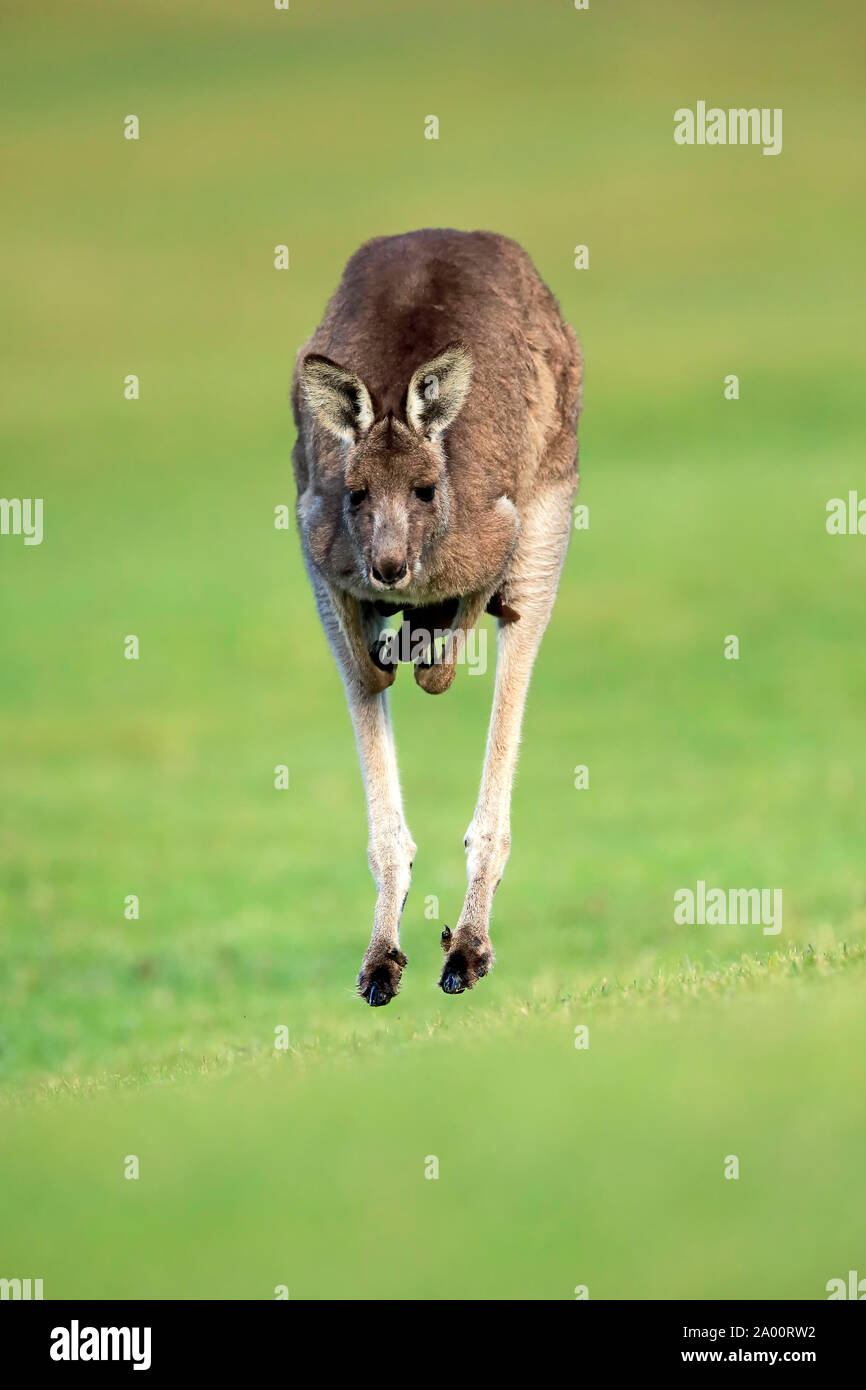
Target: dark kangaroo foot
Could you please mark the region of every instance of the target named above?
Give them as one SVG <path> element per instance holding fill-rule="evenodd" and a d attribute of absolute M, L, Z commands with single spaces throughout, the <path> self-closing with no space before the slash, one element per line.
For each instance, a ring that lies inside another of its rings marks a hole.
<path fill-rule="evenodd" d="M 386 1005 L 398 992 L 403 969 L 408 961 L 405 955 L 398 947 L 375 946 L 369 949 L 364 958 L 357 982 L 357 992 L 371 1007 L 380 1007 Z"/>
<path fill-rule="evenodd" d="M 478 980 L 487 974 L 494 963 L 494 957 L 490 939 L 472 927 L 461 927 L 454 936 L 446 925 L 441 934 L 441 943 L 447 957 L 438 984 L 446 994 L 458 994 L 474 987 Z"/>

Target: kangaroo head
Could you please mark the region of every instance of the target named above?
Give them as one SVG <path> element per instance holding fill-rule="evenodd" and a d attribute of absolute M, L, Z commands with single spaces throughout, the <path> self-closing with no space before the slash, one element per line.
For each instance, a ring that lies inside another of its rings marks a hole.
<path fill-rule="evenodd" d="M 377 420 L 369 390 L 360 377 L 322 356 L 312 353 L 303 361 L 303 381 L 307 399 L 321 424 L 346 444 L 344 518 L 373 589 L 404 589 L 421 574 L 426 549 L 443 534 L 449 522 L 451 497 L 441 436 L 461 410 L 471 382 L 472 362 L 466 347 L 456 342 L 448 345 L 412 373 L 405 399 L 405 422 L 390 412 Z"/>

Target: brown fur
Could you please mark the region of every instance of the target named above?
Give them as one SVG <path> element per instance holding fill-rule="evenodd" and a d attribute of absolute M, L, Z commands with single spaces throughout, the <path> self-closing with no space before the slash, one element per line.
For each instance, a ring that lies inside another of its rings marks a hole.
<path fill-rule="evenodd" d="M 562 322 L 556 302 L 517 243 L 493 233 L 427 230 L 368 241 L 350 260 L 318 328 L 299 353 L 292 394 L 298 437 L 294 457 L 301 536 L 317 568 L 330 583 L 360 598 L 375 599 L 345 524 L 346 485 L 369 479 L 391 492 L 403 492 L 435 471 L 406 426 L 406 392 L 411 374 L 451 341 L 465 342 L 473 361 L 472 383 L 464 406 L 446 435 L 444 469 L 451 494 L 448 527 L 431 538 L 423 556 L 423 587 L 404 596 L 415 605 L 474 592 L 494 593 L 504 578 L 522 510 L 540 481 L 576 480 L 575 456 L 549 451 L 563 429 L 573 437 L 579 405 L 580 357 L 573 331 Z M 304 398 L 300 365 L 313 352 L 324 355 L 360 377 L 370 392 L 376 422 L 360 449 L 354 450 L 348 480 L 344 446 L 317 422 Z M 416 504 L 412 525 L 419 536 L 424 519 L 423 504 Z M 503 495 L 514 504 L 517 515 L 495 505 Z"/>

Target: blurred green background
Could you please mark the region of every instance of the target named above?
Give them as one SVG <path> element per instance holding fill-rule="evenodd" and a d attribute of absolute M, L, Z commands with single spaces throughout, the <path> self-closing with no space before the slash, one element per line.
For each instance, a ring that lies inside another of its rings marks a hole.
<path fill-rule="evenodd" d="M 827 535 L 826 501 L 866 487 L 863 463 L 862 9 L 854 3 L 591 3 L 300 3 L 286 13 L 234 1 L 49 4 L 28 12 L 3 4 L 2 496 L 45 498 L 44 544 L 0 536 L 0 1082 L 0 1277 L 43 1277 L 46 1297 L 266 1297 L 284 1283 L 295 1297 L 570 1297 L 580 1283 L 595 1297 L 823 1297 L 826 1280 L 864 1265 L 864 816 L 864 537 Z M 431 225 L 500 230 L 524 244 L 580 335 L 586 359 L 581 495 L 591 527 L 576 534 L 530 696 L 514 802 L 512 858 L 493 913 L 498 968 L 474 993 L 447 1000 L 436 989 L 441 924 L 457 920 L 464 882 L 462 836 L 475 804 L 493 672 L 429 700 L 403 670 L 392 699 L 409 824 L 420 849 L 402 931 L 409 962 L 400 996 L 386 1011 L 364 1009 L 351 990 L 373 917 L 362 792 L 342 690 L 314 611 L 294 533 L 274 529 L 274 507 L 293 503 L 287 390 L 296 349 L 315 325 L 349 255 L 368 236 Z M 676 147 L 672 112 L 697 103 L 784 108 L 784 149 Z M 672 893 L 702 878 L 712 885 L 782 887 L 784 928 L 675 926 Z M 123 1180 L 125 1155 L 140 1156 L 139 1182 Z M 740 660 L 722 659 L 726 635 L 739 635 Z M 290 790 L 274 790 L 275 765 L 290 766 Z M 140 140 L 122 138 L 126 115 L 140 117 Z M 123 399 L 127 374 L 140 376 L 140 400 Z M 740 1157 L 740 1181 L 722 1178 L 728 1154 Z M 140 661 L 122 657 L 129 633 L 140 637 Z M 728 373 L 740 376 L 740 400 L 723 398 Z M 574 789 L 575 765 L 590 767 L 590 789 Z M 575 245 L 589 246 L 589 270 L 574 269 Z M 272 264 L 279 243 L 290 246 L 290 270 Z M 590 1026 L 589 1050 L 573 1047 L 578 1024 Z"/>

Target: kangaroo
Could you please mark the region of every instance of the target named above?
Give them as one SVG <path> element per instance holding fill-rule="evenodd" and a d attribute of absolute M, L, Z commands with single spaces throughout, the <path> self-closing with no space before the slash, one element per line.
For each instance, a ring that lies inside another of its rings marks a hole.
<path fill-rule="evenodd" d="M 317 329 L 298 353 L 291 393 L 297 438 L 293 456 L 299 533 L 318 612 L 343 678 L 362 768 L 369 821 L 369 863 L 377 891 L 373 930 L 357 981 L 358 994 L 372 1007 L 385 1005 L 397 994 L 406 960 L 398 937 L 416 849 L 404 816 L 387 696 L 398 669 L 386 621 L 401 612 L 418 686 L 433 695 L 452 685 L 465 637 L 486 610 L 498 618 L 498 654 L 491 718 L 477 806 L 465 838 L 468 887 L 456 928 L 440 933 L 445 959 L 438 985 L 448 995 L 470 990 L 494 963 L 489 926 L 493 898 L 510 852 L 510 802 L 522 717 L 534 660 L 552 608 L 571 530 L 572 502 L 578 480 L 576 431 L 582 393 L 582 358 L 576 338 L 526 253 L 513 241 L 496 233 L 431 229 L 371 239 L 353 255 Z"/>

